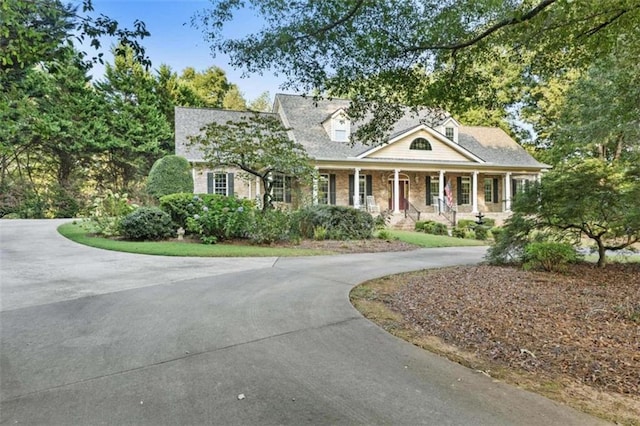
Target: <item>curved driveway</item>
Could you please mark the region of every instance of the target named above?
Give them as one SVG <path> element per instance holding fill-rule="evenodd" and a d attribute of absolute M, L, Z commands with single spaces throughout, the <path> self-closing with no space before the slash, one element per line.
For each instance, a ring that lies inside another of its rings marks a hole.
<path fill-rule="evenodd" d="M 118 253 L 80 246 L 59 236 L 55 229 L 60 221 L 4 221 L 0 221 L 1 339 L 1 424 L 244 424 L 326 424 L 587 425 L 601 422 L 538 396 L 498 382 L 394 338 L 362 317 L 349 303 L 348 294 L 355 283 L 400 271 L 478 262 L 483 256 L 482 248 L 427 249 L 410 252 L 291 258 L 224 259 L 216 258 L 176 258 Z"/>

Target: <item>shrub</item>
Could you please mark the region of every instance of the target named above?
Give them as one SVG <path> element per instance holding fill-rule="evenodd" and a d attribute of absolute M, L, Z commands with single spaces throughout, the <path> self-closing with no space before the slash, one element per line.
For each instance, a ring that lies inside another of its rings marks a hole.
<path fill-rule="evenodd" d="M 317 226 L 314 230 L 314 240 L 318 241 L 325 240 L 327 235 L 327 229 L 321 226 Z"/>
<path fill-rule="evenodd" d="M 433 227 L 430 233 L 436 235 L 448 235 L 448 228 L 446 224 L 438 222 L 437 222 L 435 223 L 434 223 Z"/>
<path fill-rule="evenodd" d="M 524 253 L 524 269 L 542 268 L 546 271 L 559 271 L 566 270 L 568 264 L 576 262 L 579 258 L 575 248 L 571 245 L 566 243 L 548 242 L 534 242 L 525 246 Z"/>
<path fill-rule="evenodd" d="M 415 231 L 422 232 L 424 232 L 424 225 L 431 221 L 417 221 L 414 227 Z"/>
<path fill-rule="evenodd" d="M 94 198 L 90 211 L 89 218 L 89 222 L 94 232 L 100 235 L 109 237 L 120 235 L 120 228 L 121 222 L 125 216 L 134 211 L 137 206 L 131 204 L 126 193 L 120 194 L 107 189 L 103 196 L 99 196 Z"/>
<path fill-rule="evenodd" d="M 124 238 L 135 241 L 154 240 L 160 240 L 174 235 L 173 223 L 169 214 L 156 207 L 141 207 L 124 217 L 121 222 L 121 233 Z"/>
<path fill-rule="evenodd" d="M 279 241 L 288 241 L 295 237 L 291 231 L 291 216 L 289 212 L 275 209 L 269 209 L 265 211 L 254 210 L 248 229 L 248 236 L 251 242 L 255 244 L 270 244 Z"/>
<path fill-rule="evenodd" d="M 157 160 L 153 165 L 149 173 L 147 181 L 147 192 L 157 198 L 170 194 L 179 193 L 192 192 L 194 183 L 191 171 L 191 167 L 186 159 L 182 157 L 174 155 L 168 155 Z"/>
<path fill-rule="evenodd" d="M 489 228 L 491 228 L 495 226 L 496 220 L 493 218 L 483 218 L 483 225 Z"/>
<path fill-rule="evenodd" d="M 385 241 L 389 242 L 393 241 L 398 240 L 398 237 L 394 237 L 388 230 L 379 230 L 376 236 L 379 239 L 385 240 Z"/>
<path fill-rule="evenodd" d="M 465 238 L 466 234 L 466 230 L 465 229 L 458 226 L 457 226 L 452 229 L 452 236 L 458 238 Z"/>
<path fill-rule="evenodd" d="M 192 203 L 197 212 L 186 219 L 186 229 L 192 233 L 197 234 L 203 243 L 212 244 L 222 240 L 236 238 L 242 238 L 247 236 L 252 211 L 254 207 L 253 203 L 249 200 L 241 200 L 231 196 L 231 197 L 215 194 L 207 194 L 205 195 L 192 197 Z"/>
<path fill-rule="evenodd" d="M 488 227 L 483 225 L 476 225 L 475 230 L 474 228 L 475 235 L 475 239 L 485 241 L 483 240 L 487 240 L 488 236 Z"/>
<path fill-rule="evenodd" d="M 174 193 L 176 194 L 165 195 L 160 198 L 160 208 L 170 215 L 176 228 L 181 227 L 185 229 L 187 228 L 187 218 L 191 217 L 195 214 L 201 211 L 204 204 L 202 198 L 191 193 Z"/>
<path fill-rule="evenodd" d="M 374 221 L 370 214 L 353 208 L 343 206 L 321 205 L 314 205 L 302 209 L 295 213 L 295 221 L 301 236 L 307 238 L 313 238 L 316 227 L 322 227 L 326 229 L 328 239 L 336 240 L 359 239 L 372 238 L 374 227 Z"/>
<path fill-rule="evenodd" d="M 494 241 L 496 241 L 501 238 L 502 235 L 504 231 L 504 228 L 499 226 L 495 226 L 490 229 L 491 236 L 493 237 Z"/>
<path fill-rule="evenodd" d="M 467 229 L 474 229 L 477 224 L 474 220 L 468 219 L 461 219 L 457 221 L 457 227 Z"/>

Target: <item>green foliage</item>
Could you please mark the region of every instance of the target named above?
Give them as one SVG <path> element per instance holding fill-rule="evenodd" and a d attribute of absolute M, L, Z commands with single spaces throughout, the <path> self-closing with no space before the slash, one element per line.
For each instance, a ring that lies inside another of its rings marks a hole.
<path fill-rule="evenodd" d="M 219 241 L 236 238 L 242 238 L 247 236 L 253 204 L 250 200 L 240 200 L 234 197 L 229 197 L 216 194 L 208 194 L 205 196 L 194 196 L 192 201 L 196 209 L 196 213 L 186 219 L 186 229 L 192 233 L 198 235 L 202 242 L 208 244 L 213 244 Z"/>
<path fill-rule="evenodd" d="M 314 229 L 313 235 L 313 239 L 317 241 L 321 241 L 326 239 L 327 237 L 327 229 L 321 226 L 316 226 Z"/>
<path fill-rule="evenodd" d="M 392 234 L 389 230 L 384 229 L 377 231 L 376 238 L 384 240 L 389 242 L 400 239 Z"/>
<path fill-rule="evenodd" d="M 225 124 L 211 123 L 202 128 L 203 134 L 191 138 L 189 143 L 197 145 L 203 152 L 204 158 L 214 166 L 221 165 L 237 167 L 247 173 L 261 179 L 263 187 L 263 211 L 274 207 L 271 197 L 274 173 L 283 174 L 289 176 L 296 176 L 298 180 L 310 179 L 313 173 L 309 158 L 303 146 L 289 138 L 287 131 L 278 119 L 270 115 L 262 115 L 255 113 L 250 113 L 236 121 L 230 121 Z"/>
<path fill-rule="evenodd" d="M 177 193 L 185 193 L 193 191 L 193 178 L 191 172 L 191 168 L 188 162 L 185 158 L 174 155 L 168 155 L 157 160 L 152 167 L 149 173 L 147 184 L 147 191 L 157 198 L 167 195 Z"/>
<path fill-rule="evenodd" d="M 176 227 L 176 228 L 181 227 L 186 230 L 187 228 L 187 219 L 202 210 L 204 203 L 201 197 L 205 195 L 197 196 L 191 193 L 176 193 L 160 197 L 160 207 L 171 216 L 172 220 Z"/>
<path fill-rule="evenodd" d="M 135 241 L 160 240 L 174 236 L 175 232 L 170 215 L 156 207 L 142 207 L 137 209 L 123 218 L 120 225 L 121 235 L 126 239 Z"/>
<path fill-rule="evenodd" d="M 448 235 L 448 230 L 447 226 L 443 223 L 427 220 L 429 221 L 420 221 L 416 222 L 415 226 L 415 230 L 417 231 L 435 235 Z"/>
<path fill-rule="evenodd" d="M 107 189 L 103 195 L 94 198 L 90 211 L 90 215 L 88 220 L 91 227 L 96 234 L 108 237 L 120 235 L 121 229 L 121 223 L 124 217 L 135 210 L 136 206 L 131 204 L 126 193 L 120 194 Z"/>
<path fill-rule="evenodd" d="M 248 237 L 253 244 L 271 244 L 280 241 L 290 241 L 296 237 L 292 231 L 291 220 L 291 215 L 287 210 L 272 209 L 264 211 L 260 211 L 254 210 L 248 230 Z"/>
<path fill-rule="evenodd" d="M 326 229 L 326 238 L 333 240 L 366 239 L 372 237 L 374 228 L 374 221 L 370 214 L 350 207 L 326 205 L 314 205 L 301 209 L 295 213 L 295 221 L 298 225 L 301 236 L 307 238 L 313 238 L 316 228 L 319 227 Z"/>
<path fill-rule="evenodd" d="M 466 229 L 470 230 L 475 228 L 476 224 L 477 225 L 475 221 L 470 219 L 461 219 L 457 221 L 457 227 Z"/>
<path fill-rule="evenodd" d="M 455 226 L 457 227 L 452 228 L 451 233 L 452 237 L 459 238 L 465 238 L 467 234 L 468 231 L 464 228 L 462 228 L 458 226 Z"/>
<path fill-rule="evenodd" d="M 574 263 L 579 259 L 575 249 L 572 245 L 566 243 L 546 242 L 534 242 L 525 246 L 524 255 L 524 269 L 542 268 L 546 271 L 559 271 L 566 270 L 568 264 Z"/>
<path fill-rule="evenodd" d="M 483 240 L 487 240 L 488 236 L 488 232 L 489 228 L 487 226 L 481 225 L 476 225 L 476 226 L 473 231 L 474 231 L 475 235 L 475 239 L 485 241 Z"/>

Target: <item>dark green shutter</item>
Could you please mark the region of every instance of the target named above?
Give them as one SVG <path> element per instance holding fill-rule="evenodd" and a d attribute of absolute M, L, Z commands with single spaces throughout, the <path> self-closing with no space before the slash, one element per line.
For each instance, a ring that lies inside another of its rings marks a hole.
<path fill-rule="evenodd" d="M 456 204 L 460 204 L 462 199 L 462 177 L 458 176 L 457 179 L 457 195 Z"/>
<path fill-rule="evenodd" d="M 209 194 L 213 193 L 214 183 L 214 173 L 212 172 L 207 172 L 207 193 Z"/>
<path fill-rule="evenodd" d="M 334 174 L 330 174 L 329 177 L 329 204 L 334 205 L 336 204 L 336 175 Z"/>
<path fill-rule="evenodd" d="M 366 195 L 369 196 L 373 195 L 372 192 L 372 185 L 373 187 L 372 180 L 372 175 L 366 175 Z"/>
<path fill-rule="evenodd" d="M 498 203 L 499 201 L 499 182 L 497 178 L 493 178 L 493 203 Z"/>
<path fill-rule="evenodd" d="M 426 188 L 426 192 L 425 199 L 426 197 L 425 203 L 428 207 L 432 204 L 431 197 L 432 199 L 431 188 L 431 178 L 430 176 L 426 176 L 425 180 Z"/>
<path fill-rule="evenodd" d="M 349 205 L 353 205 L 354 185 L 354 176 L 355 175 L 351 174 L 349 176 L 349 193 L 348 197 L 349 201 Z"/>
<path fill-rule="evenodd" d="M 230 196 L 234 196 L 234 173 L 228 173 L 227 176 L 227 195 Z"/>

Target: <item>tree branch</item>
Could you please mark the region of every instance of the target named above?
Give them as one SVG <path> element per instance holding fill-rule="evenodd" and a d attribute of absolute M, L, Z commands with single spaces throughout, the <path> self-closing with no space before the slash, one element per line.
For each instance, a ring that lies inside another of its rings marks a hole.
<path fill-rule="evenodd" d="M 310 37 L 317 36 L 317 35 L 331 30 L 341 25 L 349 20 L 354 17 L 357 12 L 364 3 L 364 0 L 358 0 L 352 8 L 346 15 L 339 19 L 324 26 L 319 28 L 312 32 L 295 38 L 295 40 L 299 40 Z"/>
<path fill-rule="evenodd" d="M 514 17 L 500 21 L 486 29 L 486 30 L 469 40 L 449 45 L 423 45 L 406 48 L 404 49 L 404 53 L 413 52 L 423 50 L 451 50 L 456 51 L 470 46 L 475 44 L 499 30 L 505 27 L 515 25 L 532 19 L 549 6 L 556 2 L 558 0 L 544 0 L 528 12 L 518 17 Z"/>

